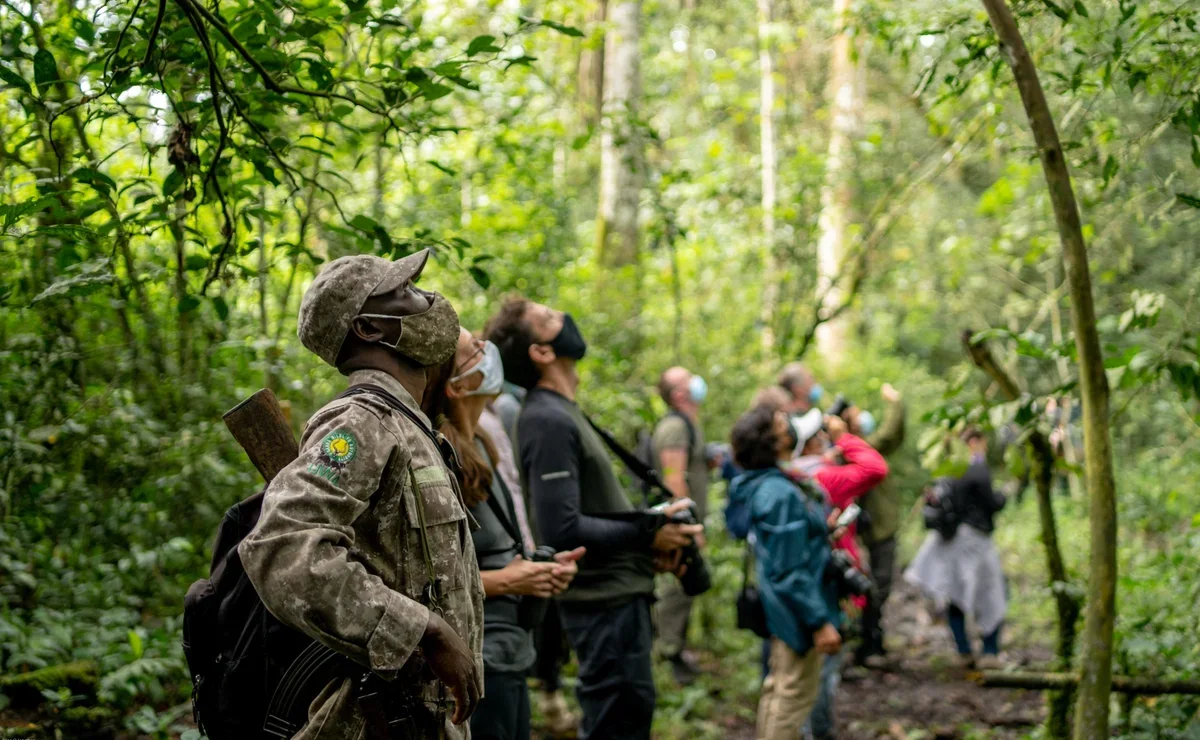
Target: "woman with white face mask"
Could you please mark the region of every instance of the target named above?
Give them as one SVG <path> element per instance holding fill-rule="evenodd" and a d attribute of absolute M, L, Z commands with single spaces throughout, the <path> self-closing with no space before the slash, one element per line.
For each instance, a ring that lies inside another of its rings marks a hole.
<path fill-rule="evenodd" d="M 544 562 L 534 561 L 534 553 L 526 551 L 521 531 L 527 529 L 522 507 L 513 504 L 521 492 L 511 490 L 497 471 L 498 458 L 495 444 L 477 425 L 486 405 L 502 392 L 503 365 L 496 346 L 462 329 L 454 357 L 439 367 L 426 392 L 422 408 L 433 424 L 457 449 L 462 467 L 461 483 L 465 503 L 481 527 L 471 534 L 485 590 L 483 658 L 485 695 L 471 719 L 472 736 L 478 740 L 527 740 L 530 736 L 530 709 L 526 675 L 536 658 L 532 633 L 538 601 L 558 594 L 568 586 L 577 571 L 575 561 L 584 554 L 582 549 L 552 556 L 538 548 Z"/>

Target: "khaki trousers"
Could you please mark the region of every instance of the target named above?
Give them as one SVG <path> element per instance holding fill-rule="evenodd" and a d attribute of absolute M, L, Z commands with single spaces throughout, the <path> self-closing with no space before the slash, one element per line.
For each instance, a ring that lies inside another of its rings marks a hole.
<path fill-rule="evenodd" d="M 772 637 L 769 661 L 770 671 L 764 682 L 758 710 L 756 740 L 795 740 L 812 711 L 817 698 L 820 684 L 821 656 L 815 649 L 811 649 L 804 655 L 799 655 L 783 642 Z"/>

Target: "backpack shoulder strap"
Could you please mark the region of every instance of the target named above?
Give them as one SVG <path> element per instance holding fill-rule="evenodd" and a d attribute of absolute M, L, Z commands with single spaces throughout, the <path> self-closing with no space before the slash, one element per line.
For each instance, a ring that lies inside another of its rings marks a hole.
<path fill-rule="evenodd" d="M 450 443 L 417 415 L 414 411 L 385 389 L 373 384 L 360 384 L 349 387 L 335 398 L 340 399 L 365 394 L 374 395 L 410 420 L 428 438 L 434 443 L 447 466 L 455 476 L 460 475 L 461 465 L 456 451 Z"/>
<path fill-rule="evenodd" d="M 688 454 L 690 458 L 695 447 L 697 438 L 697 434 L 695 426 L 690 418 L 685 414 L 676 409 L 672 409 L 668 412 L 668 416 L 676 416 L 683 420 L 688 432 Z"/>

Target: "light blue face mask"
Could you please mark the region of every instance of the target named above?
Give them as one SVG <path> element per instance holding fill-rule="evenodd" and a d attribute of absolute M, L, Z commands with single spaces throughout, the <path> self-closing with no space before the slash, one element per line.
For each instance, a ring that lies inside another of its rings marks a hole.
<path fill-rule="evenodd" d="M 861 434 L 866 435 L 872 434 L 876 428 L 876 420 L 871 412 L 864 410 L 859 412 L 858 420 L 858 424 Z"/>
<path fill-rule="evenodd" d="M 810 388 L 809 395 L 809 402 L 814 405 L 820 401 L 824 394 L 824 388 L 819 384 L 815 384 Z"/>
<path fill-rule="evenodd" d="M 481 360 L 473 367 L 457 376 L 450 379 L 451 383 L 460 381 L 477 372 L 483 376 L 479 387 L 465 393 L 466 396 L 497 395 L 503 390 L 504 380 L 502 360 L 498 348 L 490 341 L 485 341 Z"/>
<path fill-rule="evenodd" d="M 698 375 L 693 375 L 690 380 L 688 385 L 689 393 L 693 402 L 697 404 L 703 403 L 707 396 L 708 386 L 704 378 Z"/>

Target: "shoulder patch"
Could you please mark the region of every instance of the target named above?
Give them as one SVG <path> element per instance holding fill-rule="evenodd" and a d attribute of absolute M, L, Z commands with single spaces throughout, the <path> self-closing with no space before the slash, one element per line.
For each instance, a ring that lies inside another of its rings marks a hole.
<path fill-rule="evenodd" d="M 331 465 L 342 466 L 352 461 L 356 457 L 358 450 L 358 441 L 352 432 L 344 429 L 339 429 L 325 436 L 320 445 L 321 452 Z"/>

